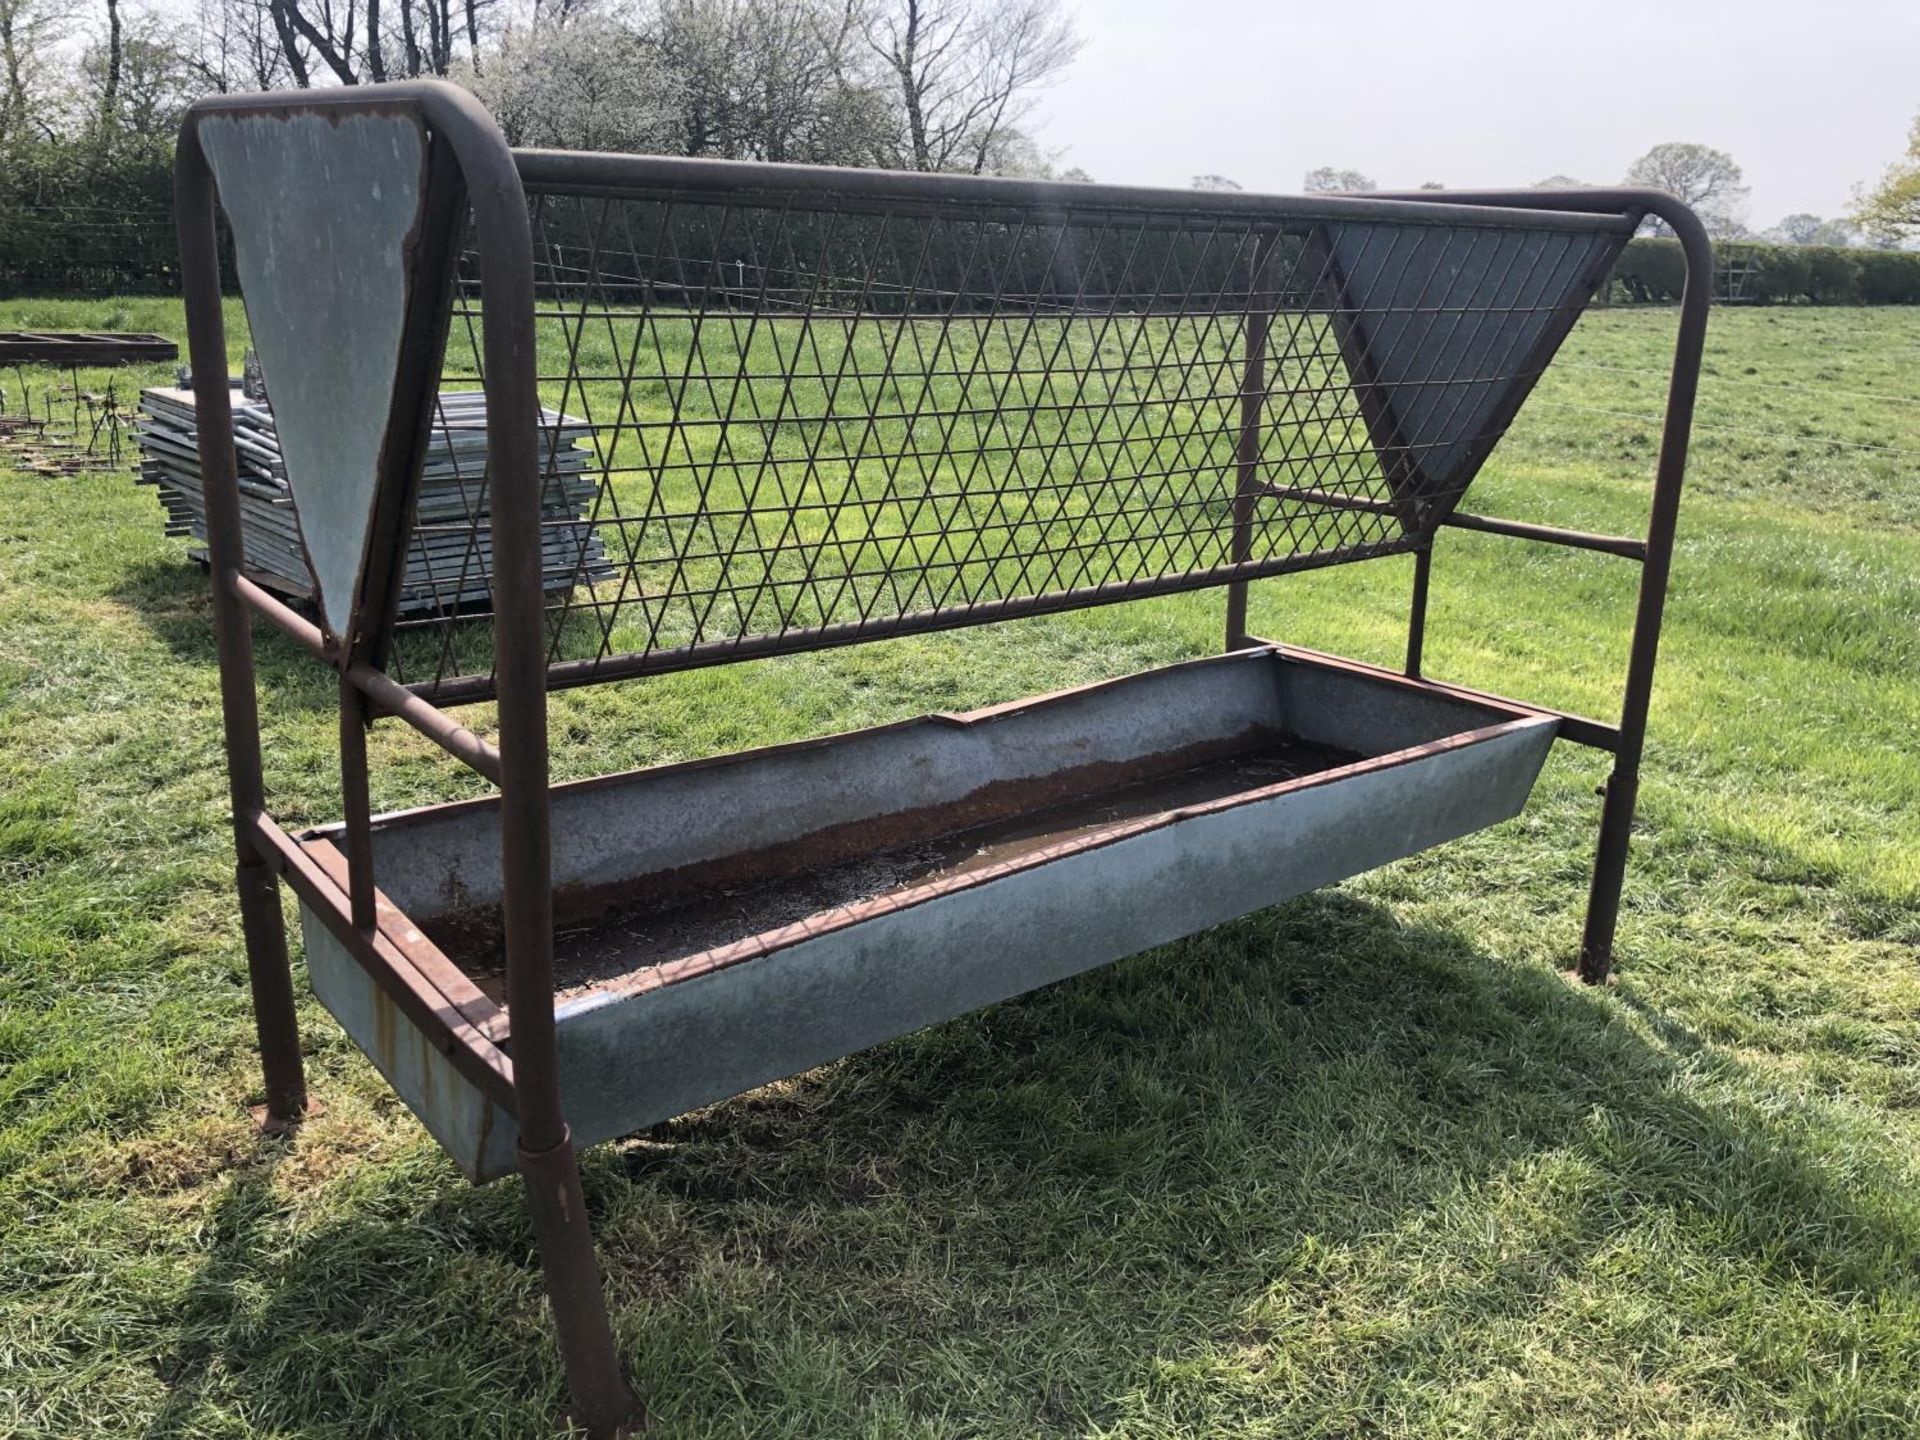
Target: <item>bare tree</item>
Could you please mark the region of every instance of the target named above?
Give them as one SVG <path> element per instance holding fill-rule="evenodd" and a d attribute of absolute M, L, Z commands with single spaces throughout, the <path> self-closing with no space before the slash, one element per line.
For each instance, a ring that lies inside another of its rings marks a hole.
<path fill-rule="evenodd" d="M 287 51 L 294 54 L 296 36 L 341 85 L 360 84 L 364 67 L 362 46 L 371 26 L 364 26 L 361 0 L 320 0 L 309 8 L 309 0 L 270 0 L 270 12 Z M 295 71 L 302 87 L 312 84 L 310 68 L 303 64 Z M 378 0 L 368 0 L 377 7 Z"/>
<path fill-rule="evenodd" d="M 1357 170 L 1323 166 L 1307 173 L 1303 181 L 1303 190 L 1307 193 L 1361 193 L 1375 191 L 1378 187 L 1371 178 Z"/>
<path fill-rule="evenodd" d="M 1210 173 L 1192 176 L 1190 188 L 1201 191 L 1216 192 L 1225 192 L 1240 191 L 1244 188 L 1237 182 L 1226 176 Z"/>
<path fill-rule="evenodd" d="M 304 45 L 297 43 L 288 51 L 270 13 L 270 0 L 199 0 L 190 61 L 203 89 L 209 87 L 220 93 L 244 90 L 267 90 L 307 84 Z"/>
<path fill-rule="evenodd" d="M 737 0 L 661 0 L 652 19 L 652 40 L 665 67 L 676 78 L 679 101 L 680 146 L 685 154 L 734 158 L 740 124 L 737 112 L 743 105 L 739 92 L 745 75 L 744 38 L 740 33 L 746 7 Z"/>
<path fill-rule="evenodd" d="M 758 0 L 747 6 L 744 52 L 749 59 L 750 78 L 740 110 L 739 148 L 743 158 L 871 164 L 880 160 L 889 135 L 883 91 L 859 72 L 860 11 L 856 0 Z"/>
<path fill-rule="evenodd" d="M 1035 91 L 1058 77 L 1080 50 L 1082 42 L 1055 0 L 877 0 L 864 25 L 865 40 L 886 69 L 899 106 L 902 135 L 894 162 L 921 171 L 961 171 L 978 174 L 994 169 L 1025 139 L 1021 126 L 1033 108 Z"/>
<path fill-rule="evenodd" d="M 1693 142 L 1667 142 L 1655 146 L 1632 164 L 1625 177 L 1626 183 L 1664 190 L 1674 195 L 1694 209 L 1710 233 L 1720 238 L 1741 234 L 1748 191 L 1741 168 L 1727 152 Z M 1667 226 L 1650 219 L 1647 229 L 1667 234 Z"/>
<path fill-rule="evenodd" d="M 300 30 L 291 19 L 291 8 L 286 0 L 263 0 L 291 78 L 298 88 L 308 88 L 312 83 L 312 64 L 309 47 Z"/>
<path fill-rule="evenodd" d="M 123 134 L 150 140 L 172 136 L 188 104 L 205 88 L 191 30 L 150 13 L 135 12 L 80 54 L 79 79 L 85 109 L 105 138 Z"/>
<path fill-rule="evenodd" d="M 397 7 L 397 33 L 392 21 L 381 38 L 380 50 L 394 49 L 393 57 L 385 61 L 387 69 L 408 77 L 450 75 L 465 40 L 464 62 L 470 71 L 480 69 L 491 0 L 393 0 Z M 378 0 L 367 0 L 371 18 Z"/>
<path fill-rule="evenodd" d="M 59 103 L 60 78 L 54 62 L 58 45 L 71 13 L 65 0 L 0 0 L 0 147 L 20 141 L 36 131 L 43 135 L 53 133 L 53 115 Z"/>
<path fill-rule="evenodd" d="M 1565 174 L 1553 174 L 1534 182 L 1530 188 L 1542 190 L 1553 190 L 1587 188 L 1587 182 Z"/>
<path fill-rule="evenodd" d="M 638 30 L 672 78 L 679 111 L 680 144 L 688 154 L 763 160 L 873 164 L 887 151 L 892 129 L 886 96 L 863 44 L 859 0 L 655 0 L 635 17 Z"/>
<path fill-rule="evenodd" d="M 113 126 L 118 118 L 120 84 L 123 61 L 123 29 L 119 0 L 105 0 L 107 16 L 107 30 L 102 68 L 103 80 L 100 88 L 99 119 L 103 128 Z"/>
<path fill-rule="evenodd" d="M 395 77 L 447 76 L 462 53 L 471 70 L 487 35 L 486 16 L 492 0 L 202 0 L 201 15 L 206 25 L 198 58 L 199 69 L 219 88 L 229 88 L 236 73 L 249 73 L 261 83 L 305 88 L 317 83 L 375 83 Z"/>

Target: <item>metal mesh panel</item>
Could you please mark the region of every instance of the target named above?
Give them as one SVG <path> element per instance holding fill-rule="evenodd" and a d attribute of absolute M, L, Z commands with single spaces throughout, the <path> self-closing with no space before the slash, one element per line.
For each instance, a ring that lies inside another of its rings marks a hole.
<path fill-rule="evenodd" d="M 1085 605 L 1414 549 L 1458 499 L 1622 241 L 1587 224 L 1393 223 L 1065 205 L 954 204 L 816 189 L 772 194 L 663 188 L 612 194 L 536 193 L 532 207 L 545 476 L 551 675 L 564 684 Z M 400 622 L 390 663 L 397 676 L 445 699 L 485 692 L 489 627 L 467 623 L 486 549 L 479 474 L 468 474 L 476 500 L 415 530 L 437 562 L 442 607 Z M 462 278 L 441 394 L 476 390 L 481 378 L 479 298 Z"/>

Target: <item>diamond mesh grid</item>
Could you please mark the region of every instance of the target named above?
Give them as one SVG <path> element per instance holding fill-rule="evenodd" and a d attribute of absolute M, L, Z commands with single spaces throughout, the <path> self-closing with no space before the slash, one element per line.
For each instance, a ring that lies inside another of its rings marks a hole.
<path fill-rule="evenodd" d="M 538 193 L 531 199 L 543 445 L 550 677 L 562 685 L 1198 587 L 1416 549 L 1457 501 L 1619 248 L 1621 234 L 1581 227 L 1363 221 L 1064 205 L 955 204 L 819 190 L 770 194 L 662 188 L 610 194 Z M 444 604 L 398 623 L 390 665 L 397 677 L 446 700 L 485 692 L 491 640 L 473 578 L 485 574 L 484 478 L 467 458 L 471 502 L 417 523 Z M 479 295 L 464 265 L 441 384 L 444 424 L 463 423 L 448 402 L 482 381 Z"/>

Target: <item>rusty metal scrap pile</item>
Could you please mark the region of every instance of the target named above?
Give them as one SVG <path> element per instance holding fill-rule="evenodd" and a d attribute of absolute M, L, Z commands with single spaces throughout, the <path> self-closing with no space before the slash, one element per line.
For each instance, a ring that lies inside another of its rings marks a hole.
<path fill-rule="evenodd" d="M 422 474 L 399 608 L 405 614 L 452 611 L 489 602 L 492 563 L 485 470 L 486 402 L 481 392 L 446 392 L 440 395 Z M 311 598 L 312 579 L 269 405 L 246 397 L 236 379 L 233 413 L 246 568 L 261 582 L 297 598 Z M 551 409 L 542 410 L 544 576 L 549 593 L 609 579 L 612 574 L 600 536 L 582 517 L 591 514 L 596 492 L 591 426 Z M 154 485 L 167 513 L 166 532 L 205 541 L 207 531 L 193 393 L 186 388 L 158 387 L 142 391 L 138 433 L 141 483 Z"/>

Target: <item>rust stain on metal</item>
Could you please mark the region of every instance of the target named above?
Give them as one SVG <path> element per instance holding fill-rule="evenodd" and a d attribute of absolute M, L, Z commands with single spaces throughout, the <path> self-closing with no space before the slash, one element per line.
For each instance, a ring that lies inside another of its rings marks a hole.
<path fill-rule="evenodd" d="M 824 828 L 789 842 L 748 848 L 709 860 L 604 885 L 556 887 L 554 897 L 556 925 L 564 929 L 589 924 L 614 911 L 673 907 L 697 900 L 830 868 L 873 852 L 934 839 L 1047 808 L 1081 795 L 1113 790 L 1283 742 L 1280 732 L 1258 730 L 1129 761 L 1073 766 L 1032 777 L 991 783 L 954 802 Z M 430 922 L 429 929 L 443 951 L 473 960 L 501 948 L 500 907 L 488 906 L 449 913 Z"/>
<path fill-rule="evenodd" d="M 375 1025 L 375 1060 L 382 1068 L 390 1070 L 397 1067 L 399 1057 L 396 1028 L 399 1019 L 397 1008 L 384 992 L 376 990 L 374 994 L 373 1009 Z"/>
<path fill-rule="evenodd" d="M 1282 793 L 1336 782 L 1367 771 L 1389 769 L 1425 755 L 1440 754 L 1538 722 L 1521 718 L 1383 756 L 1348 763 L 1215 799 L 1084 829 L 971 867 L 957 867 L 902 890 L 858 899 L 800 921 L 626 975 L 596 988 L 607 993 L 641 993 L 761 958 L 809 939 L 977 887 L 1020 870 L 1035 868 L 1068 856 L 1107 846 L 1181 821 L 1260 802 Z"/>

